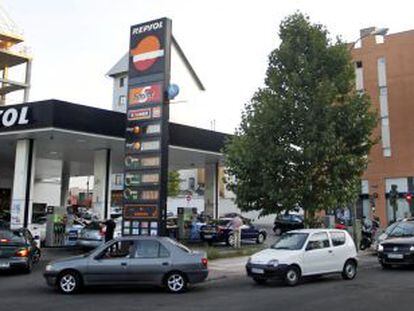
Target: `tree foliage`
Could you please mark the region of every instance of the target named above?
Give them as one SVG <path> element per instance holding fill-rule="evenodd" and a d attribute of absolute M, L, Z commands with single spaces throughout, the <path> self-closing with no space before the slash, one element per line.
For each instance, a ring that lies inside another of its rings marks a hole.
<path fill-rule="evenodd" d="M 242 113 L 242 121 L 235 134 L 225 147 L 227 175 L 236 177 L 227 179 L 228 188 L 237 194 L 236 202 L 243 211 L 258 210 L 264 215 L 290 209 L 299 206 L 310 212 L 325 210 L 352 202 L 360 189 L 360 178 L 367 164 L 367 155 L 375 141 L 371 134 L 377 123 L 377 117 L 371 106 L 368 96 L 355 90 L 354 66 L 347 45 L 339 39 L 332 41 L 326 28 L 320 25 L 311 23 L 308 17 L 299 12 L 287 17 L 281 24 L 279 33 L 281 45 L 270 54 L 268 67 L 265 79 L 265 86 L 257 91 Z"/>

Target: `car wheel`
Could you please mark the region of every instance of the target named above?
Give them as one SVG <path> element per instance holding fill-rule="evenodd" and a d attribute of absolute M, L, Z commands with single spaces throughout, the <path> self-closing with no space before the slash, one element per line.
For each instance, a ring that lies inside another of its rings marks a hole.
<path fill-rule="evenodd" d="M 235 236 L 232 234 L 231 234 L 227 237 L 226 244 L 229 246 L 234 247 L 235 243 Z"/>
<path fill-rule="evenodd" d="M 382 263 L 381 261 L 381 265 L 382 269 L 386 270 L 391 269 L 392 266 L 390 264 Z"/>
<path fill-rule="evenodd" d="M 274 232 L 276 236 L 280 236 L 282 234 L 282 230 L 280 228 L 276 228 L 275 227 Z"/>
<path fill-rule="evenodd" d="M 354 260 L 348 260 L 345 264 L 343 268 L 342 275 L 343 279 L 347 280 L 351 280 L 354 279 L 357 273 L 357 266 Z"/>
<path fill-rule="evenodd" d="M 81 286 L 81 279 L 80 275 L 76 272 L 72 271 L 68 271 L 61 274 L 58 278 L 58 282 L 57 282 L 59 290 L 64 294 L 73 294 L 79 291 L 79 290 Z"/>
<path fill-rule="evenodd" d="M 290 286 L 294 286 L 298 284 L 300 280 L 300 271 L 297 267 L 293 266 L 292 266 L 290 267 L 289 267 L 285 274 L 285 276 L 284 280 L 286 285 Z"/>
<path fill-rule="evenodd" d="M 186 291 L 188 283 L 186 278 L 183 273 L 178 272 L 174 272 L 169 274 L 168 274 L 165 279 L 165 286 L 168 290 L 169 292 L 174 293 L 182 293 Z"/>
<path fill-rule="evenodd" d="M 263 244 L 266 238 L 264 234 L 262 233 L 260 233 L 257 238 L 256 241 L 257 244 Z"/>
<path fill-rule="evenodd" d="M 267 280 L 262 278 L 258 278 L 256 277 L 252 279 L 254 280 L 254 282 L 259 285 L 265 285 L 267 282 Z"/>

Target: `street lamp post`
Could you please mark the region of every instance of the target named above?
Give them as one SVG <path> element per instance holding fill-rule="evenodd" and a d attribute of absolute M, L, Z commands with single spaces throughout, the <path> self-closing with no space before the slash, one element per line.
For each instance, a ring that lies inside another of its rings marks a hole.
<path fill-rule="evenodd" d="M 377 35 L 381 36 L 385 36 L 387 33 L 389 29 L 387 28 L 374 28 L 372 31 L 365 33 L 362 35 L 355 41 L 353 43 L 349 48 L 349 52 L 351 52 L 355 47 L 358 42 L 367 37 L 372 36 L 377 36 Z M 353 232 L 354 240 L 357 248 L 358 250 L 358 243 L 357 216 L 357 202 L 355 202 L 354 201 L 352 214 L 353 214 Z"/>
<path fill-rule="evenodd" d="M 361 36 L 355 41 L 353 43 L 350 47 L 349 50 L 350 51 L 354 49 L 356 44 L 363 39 L 370 36 L 385 36 L 387 33 L 389 29 L 387 28 L 376 28 L 370 32 L 367 33 Z"/>

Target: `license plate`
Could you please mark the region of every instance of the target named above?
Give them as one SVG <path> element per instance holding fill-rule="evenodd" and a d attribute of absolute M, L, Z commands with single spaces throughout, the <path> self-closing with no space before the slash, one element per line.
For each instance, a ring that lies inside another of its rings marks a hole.
<path fill-rule="evenodd" d="M 251 272 L 257 274 L 264 274 L 264 270 L 262 269 L 252 268 Z"/>
<path fill-rule="evenodd" d="M 211 239 L 212 237 L 212 235 L 204 235 L 204 238 L 207 239 Z"/>
<path fill-rule="evenodd" d="M 403 254 L 388 254 L 388 258 L 393 259 L 403 259 Z"/>
<path fill-rule="evenodd" d="M 6 269 L 10 267 L 10 263 L 6 262 L 1 263 L 0 261 L 0 269 Z"/>

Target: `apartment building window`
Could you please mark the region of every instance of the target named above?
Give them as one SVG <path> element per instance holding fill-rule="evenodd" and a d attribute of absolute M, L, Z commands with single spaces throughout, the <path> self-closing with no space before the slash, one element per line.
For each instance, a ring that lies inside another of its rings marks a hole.
<path fill-rule="evenodd" d="M 384 57 L 378 58 L 377 65 L 378 82 L 379 92 L 380 112 L 381 122 L 381 135 L 383 154 L 384 157 L 391 157 L 391 152 L 390 131 L 389 120 L 388 97 L 388 93 L 386 77 L 386 61 Z"/>
<path fill-rule="evenodd" d="M 119 101 L 118 103 L 119 107 L 123 107 L 126 106 L 126 96 L 124 95 L 120 95 L 119 97 Z"/>
<path fill-rule="evenodd" d="M 364 87 L 363 82 L 363 66 L 362 61 L 356 61 L 355 64 L 355 70 L 356 86 L 356 90 L 359 91 L 363 91 Z"/>
<path fill-rule="evenodd" d="M 387 86 L 386 77 L 386 62 L 385 57 L 380 57 L 377 62 L 378 76 L 378 86 L 381 87 L 385 87 Z"/>
<path fill-rule="evenodd" d="M 119 87 L 122 88 L 124 87 L 125 81 L 125 77 L 120 77 L 119 82 Z"/>

